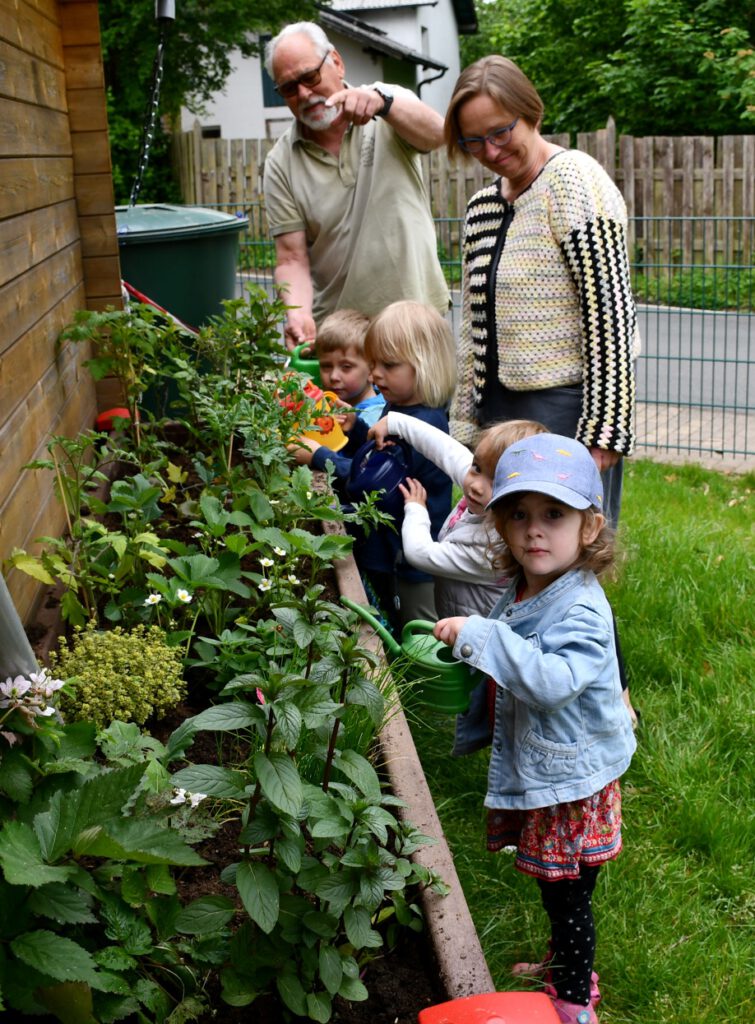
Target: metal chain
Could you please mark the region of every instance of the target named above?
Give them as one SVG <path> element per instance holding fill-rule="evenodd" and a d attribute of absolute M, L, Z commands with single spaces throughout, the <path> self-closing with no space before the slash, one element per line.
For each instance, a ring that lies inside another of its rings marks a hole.
<path fill-rule="evenodd" d="M 155 129 L 157 121 L 160 91 L 163 77 L 163 65 L 164 47 L 167 21 L 161 19 L 159 23 L 159 37 L 157 50 L 153 65 L 151 93 L 147 108 L 143 129 L 137 173 L 132 186 L 129 202 L 129 206 L 136 205 L 142 185 L 143 178 L 149 159 L 151 146 L 154 140 Z"/>

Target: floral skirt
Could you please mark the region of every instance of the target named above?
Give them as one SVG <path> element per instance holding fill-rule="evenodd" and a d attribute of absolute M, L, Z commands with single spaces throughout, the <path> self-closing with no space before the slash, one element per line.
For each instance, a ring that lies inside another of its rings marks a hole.
<path fill-rule="evenodd" d="M 487 847 L 489 851 L 512 850 L 516 852 L 515 865 L 522 872 L 549 880 L 578 877 L 580 863 L 595 865 L 616 857 L 622 849 L 621 828 L 621 797 L 620 786 L 618 778 L 592 796 L 581 800 L 529 810 L 489 809 L 487 819 Z"/>

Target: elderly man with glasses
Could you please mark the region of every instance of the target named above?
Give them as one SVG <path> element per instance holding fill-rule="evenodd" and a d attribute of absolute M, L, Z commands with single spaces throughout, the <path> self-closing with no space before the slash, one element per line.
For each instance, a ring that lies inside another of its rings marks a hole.
<path fill-rule="evenodd" d="M 288 348 L 314 339 L 318 322 L 336 309 L 353 308 L 371 317 L 393 301 L 415 299 L 446 313 L 450 297 L 437 256 L 434 226 L 420 167 L 420 154 L 436 148 L 443 142 L 443 119 L 409 90 L 379 82 L 355 87 L 346 84 L 344 61 L 319 26 L 309 22 L 290 24 L 266 45 L 266 68 L 296 120 L 266 157 L 264 190 L 269 226 L 276 243 L 276 283 L 291 308 L 284 331 Z"/>

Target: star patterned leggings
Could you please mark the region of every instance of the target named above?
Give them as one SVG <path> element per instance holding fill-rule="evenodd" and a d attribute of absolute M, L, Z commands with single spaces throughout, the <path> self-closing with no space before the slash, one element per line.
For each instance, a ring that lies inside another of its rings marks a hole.
<path fill-rule="evenodd" d="M 552 959 L 550 964 L 551 980 L 558 997 L 566 1001 L 586 1006 L 590 1000 L 590 989 L 596 942 L 595 928 L 592 910 L 592 895 L 600 867 L 581 864 L 579 878 L 552 881 L 536 878 L 541 891 L 542 902 L 551 924 L 551 945 Z"/>

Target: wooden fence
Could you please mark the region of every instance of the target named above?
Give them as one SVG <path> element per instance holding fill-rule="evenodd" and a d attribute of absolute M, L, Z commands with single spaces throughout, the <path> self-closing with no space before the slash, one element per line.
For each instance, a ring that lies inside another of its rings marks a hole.
<path fill-rule="evenodd" d="M 755 218 L 755 135 L 712 137 L 617 137 L 612 119 L 605 129 L 590 133 L 578 133 L 574 140 L 567 134 L 547 137 L 552 141 L 588 152 L 604 166 L 624 195 L 632 228 L 629 250 L 649 264 L 750 263 L 752 233 L 733 229 L 732 218 Z M 262 193 L 262 169 L 273 140 L 202 139 L 198 123 L 193 131 L 176 135 L 174 148 L 175 164 L 184 202 L 200 205 L 259 203 Z M 422 158 L 434 217 L 454 221 L 462 216 L 468 198 L 492 177 L 480 164 L 473 160 L 449 162 L 444 150 L 438 150 Z M 694 230 L 692 217 L 708 224 L 706 230 Z M 652 218 L 664 218 L 664 229 L 658 232 Z M 451 246 L 457 241 L 455 231 L 448 239 Z"/>

